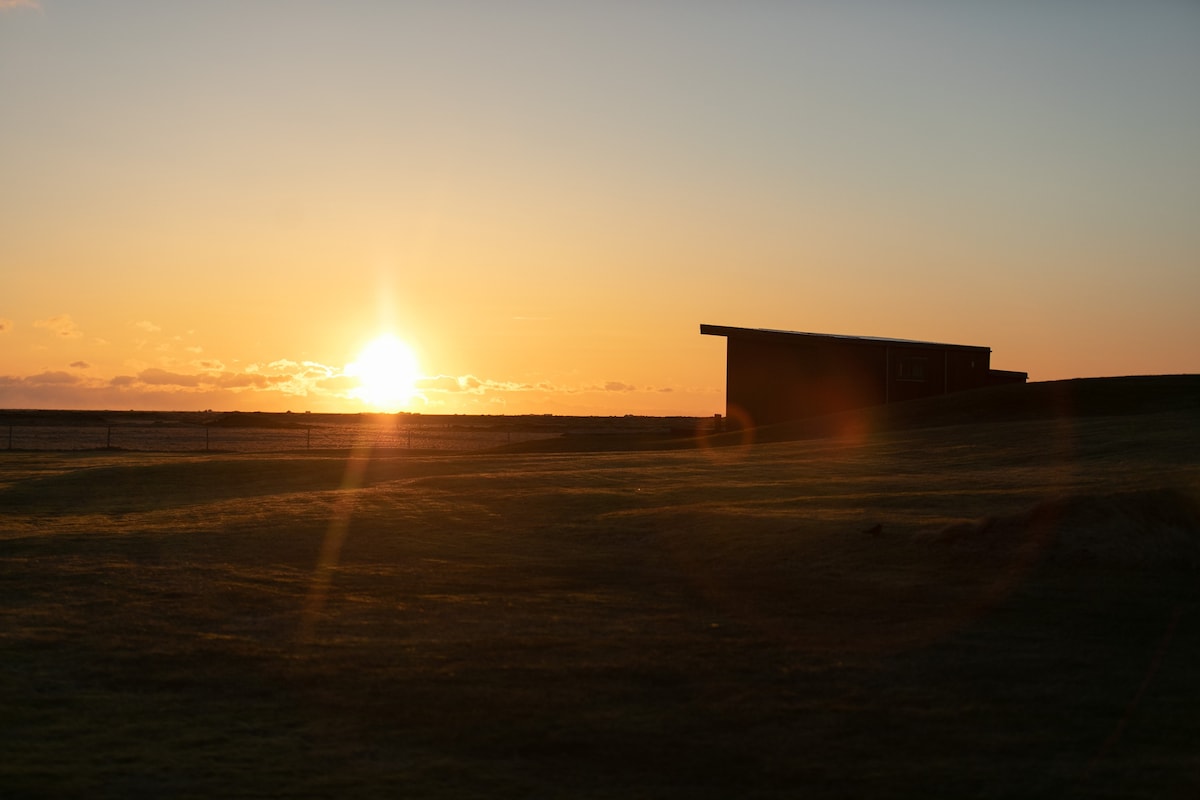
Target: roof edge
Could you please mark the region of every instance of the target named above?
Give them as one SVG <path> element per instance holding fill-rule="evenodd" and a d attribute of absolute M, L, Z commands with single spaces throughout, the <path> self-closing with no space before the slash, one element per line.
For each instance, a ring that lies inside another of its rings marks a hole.
<path fill-rule="evenodd" d="M 992 352 L 990 347 L 893 338 L 815 333 L 809 332 L 746 328 L 705 324 L 701 323 L 700 328 L 701 335 L 709 335 L 773 341 L 783 343 L 800 343 L 805 341 L 822 340 L 846 344 L 872 345 L 877 346 L 899 345 L 930 348 L 948 349 L 960 349 Z"/>

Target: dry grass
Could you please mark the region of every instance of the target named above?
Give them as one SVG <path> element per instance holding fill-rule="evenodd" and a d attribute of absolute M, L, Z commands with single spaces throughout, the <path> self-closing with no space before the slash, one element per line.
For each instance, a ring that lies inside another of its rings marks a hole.
<path fill-rule="evenodd" d="M 731 797 L 832 796 L 1193 796 L 1200 785 L 1200 717 L 1192 667 L 1200 653 L 1195 504 L 1200 489 L 1200 419 L 1179 410 L 1082 418 L 1024 419 L 718 449 L 659 452 L 421 457 L 0 454 L 0 794 L 6 797 L 81 796 Z"/>

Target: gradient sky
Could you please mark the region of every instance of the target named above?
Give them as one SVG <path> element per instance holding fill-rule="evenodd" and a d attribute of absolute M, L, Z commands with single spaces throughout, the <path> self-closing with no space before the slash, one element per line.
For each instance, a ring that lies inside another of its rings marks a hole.
<path fill-rule="evenodd" d="M 723 410 L 724 339 L 698 335 L 699 323 L 922 339 L 991 346 L 993 367 L 1029 371 L 1032 381 L 1103 375 L 1200 372 L 1200 4 L 1193 2 L 401 2 L 0 0 L 0 407 L 364 411 L 345 368 L 373 337 L 391 332 L 413 346 L 424 376 L 410 410 L 447 413 L 709 414 Z"/>

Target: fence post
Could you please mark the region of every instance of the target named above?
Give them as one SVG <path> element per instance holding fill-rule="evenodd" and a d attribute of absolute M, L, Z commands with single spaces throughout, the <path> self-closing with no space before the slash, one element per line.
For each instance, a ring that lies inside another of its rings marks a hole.
<path fill-rule="evenodd" d="M 13 427 L 10 423 L 8 433 L 8 450 L 12 451 L 13 447 Z"/>
<path fill-rule="evenodd" d="M 206 425 L 205 430 L 206 437 L 205 435 L 206 443 L 205 441 L 206 446 L 205 449 L 207 453 L 209 451 L 210 439 L 210 433 L 211 429 Z"/>
<path fill-rule="evenodd" d="M 311 450 L 311 426 L 306 429 L 306 449 Z"/>
<path fill-rule="evenodd" d="M 106 426 L 106 449 L 111 449 L 111 426 Z"/>

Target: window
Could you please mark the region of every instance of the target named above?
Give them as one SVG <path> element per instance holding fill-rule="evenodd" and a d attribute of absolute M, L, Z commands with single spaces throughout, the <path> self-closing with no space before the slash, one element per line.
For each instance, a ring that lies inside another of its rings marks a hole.
<path fill-rule="evenodd" d="M 925 381 L 927 372 L 927 363 L 928 359 L 923 357 L 901 357 L 898 363 L 897 380 L 904 381 Z"/>

